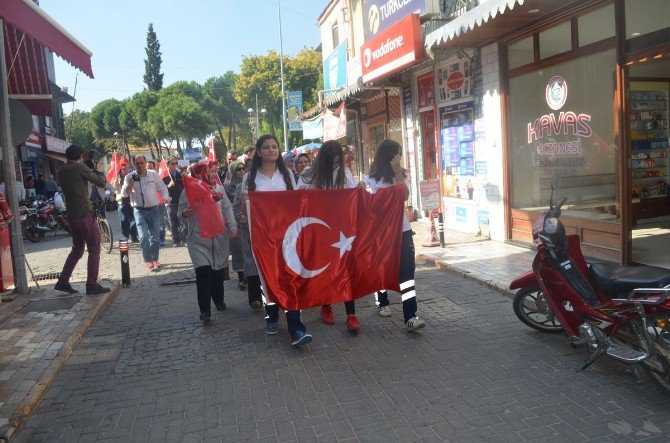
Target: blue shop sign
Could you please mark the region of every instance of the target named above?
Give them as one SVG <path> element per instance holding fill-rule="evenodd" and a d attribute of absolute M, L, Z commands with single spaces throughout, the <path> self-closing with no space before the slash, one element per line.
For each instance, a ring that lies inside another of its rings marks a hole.
<path fill-rule="evenodd" d="M 324 90 L 344 88 L 347 84 L 346 65 L 346 44 L 343 42 L 334 49 L 323 61 L 324 77 Z"/>
<path fill-rule="evenodd" d="M 414 13 L 421 15 L 426 14 L 426 0 L 363 0 L 363 10 L 365 34 L 365 40 L 366 42 L 381 32 L 387 29 L 409 14 Z"/>
<path fill-rule="evenodd" d="M 481 224 L 489 225 L 489 212 L 487 211 L 478 211 L 478 222 Z"/>

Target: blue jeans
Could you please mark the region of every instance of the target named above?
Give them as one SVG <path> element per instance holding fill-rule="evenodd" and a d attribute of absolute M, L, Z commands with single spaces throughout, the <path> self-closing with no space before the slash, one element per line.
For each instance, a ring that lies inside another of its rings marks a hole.
<path fill-rule="evenodd" d="M 119 215 L 121 224 L 121 228 L 123 237 L 127 239 L 130 238 L 134 241 L 136 241 L 138 237 L 137 228 L 134 216 L 133 215 L 133 209 L 130 203 L 130 198 L 125 196 L 122 200 L 121 205 L 119 211 Z"/>
<path fill-rule="evenodd" d="M 140 243 L 142 251 L 144 262 L 153 262 L 158 260 L 159 252 L 160 218 L 161 214 L 159 205 L 148 209 L 134 208 L 134 216 L 136 221 Z"/>

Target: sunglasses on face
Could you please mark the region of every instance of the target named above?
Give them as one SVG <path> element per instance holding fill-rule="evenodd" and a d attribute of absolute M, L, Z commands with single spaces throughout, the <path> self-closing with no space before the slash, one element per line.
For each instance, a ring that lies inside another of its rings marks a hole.
<path fill-rule="evenodd" d="M 244 171 L 244 168 L 236 168 L 235 171 L 237 172 Z"/>

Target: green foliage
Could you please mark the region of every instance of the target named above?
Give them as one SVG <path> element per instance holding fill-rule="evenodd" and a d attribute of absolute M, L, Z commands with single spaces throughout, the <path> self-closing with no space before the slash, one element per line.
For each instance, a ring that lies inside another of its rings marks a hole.
<path fill-rule="evenodd" d="M 79 110 L 74 110 L 74 112 L 66 116 L 64 120 L 65 132 L 65 138 L 72 143 L 80 146 L 88 151 L 100 149 L 100 145 L 95 142 L 95 137 L 91 128 L 90 114 L 87 112 Z"/>
<path fill-rule="evenodd" d="M 152 22 L 148 25 L 147 38 L 147 43 L 145 50 L 147 58 L 144 60 L 145 68 L 145 73 L 143 79 L 149 91 L 158 91 L 162 89 L 163 83 L 163 73 L 161 73 L 162 55 L 160 51 L 160 44 L 154 31 Z"/>
<path fill-rule="evenodd" d="M 100 140 L 114 137 L 115 132 L 121 132 L 121 127 L 119 121 L 119 117 L 123 107 L 121 102 L 116 99 L 108 99 L 99 103 L 91 110 L 90 119 L 91 129 L 95 138 Z"/>

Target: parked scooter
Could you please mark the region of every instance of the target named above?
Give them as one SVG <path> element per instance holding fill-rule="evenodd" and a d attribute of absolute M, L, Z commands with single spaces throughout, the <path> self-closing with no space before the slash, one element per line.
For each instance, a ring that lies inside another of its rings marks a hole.
<path fill-rule="evenodd" d="M 22 229 L 25 238 L 32 242 L 40 242 L 48 232 L 54 232 L 54 236 L 60 231 L 69 232 L 69 224 L 64 211 L 58 209 L 53 200 L 45 200 L 37 199 L 32 202 L 32 208 L 26 207 L 21 211 Z"/>
<path fill-rule="evenodd" d="M 44 237 L 44 232 L 38 228 L 37 211 L 36 209 L 26 206 L 21 206 L 19 210 L 22 232 L 23 237 L 34 243 L 40 242 Z"/>
<path fill-rule="evenodd" d="M 513 300 L 514 312 L 522 322 L 535 329 L 546 332 L 565 332 L 573 345 L 585 345 L 590 354 L 581 370 L 585 370 L 604 355 L 632 366 L 632 374 L 641 377 L 640 366 L 645 367 L 663 388 L 670 390 L 670 270 L 651 266 L 625 267 L 608 264 L 587 264 L 582 253 L 578 235 L 567 235 L 560 220 L 561 208 L 567 197 L 557 204 L 553 203 L 554 185 L 553 181 L 549 211 L 541 216 L 533 226 L 533 237 L 538 248 L 531 270 L 514 280 L 509 289 L 519 289 Z"/>

